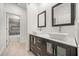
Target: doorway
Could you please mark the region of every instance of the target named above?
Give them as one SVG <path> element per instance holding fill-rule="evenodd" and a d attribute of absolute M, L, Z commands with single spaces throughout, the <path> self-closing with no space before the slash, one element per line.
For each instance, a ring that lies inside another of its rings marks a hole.
<path fill-rule="evenodd" d="M 15 14 L 6 12 L 6 21 L 7 19 L 6 23 L 7 21 L 6 25 L 7 29 L 6 28 L 7 32 L 7 36 L 6 43 L 6 48 L 10 42 L 15 41 L 19 41 L 20 39 L 20 16 L 19 16 Z"/>

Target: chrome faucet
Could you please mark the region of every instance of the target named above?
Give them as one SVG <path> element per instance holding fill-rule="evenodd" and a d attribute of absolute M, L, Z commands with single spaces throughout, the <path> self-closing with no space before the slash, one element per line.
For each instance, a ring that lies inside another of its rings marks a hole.
<path fill-rule="evenodd" d="M 39 30 L 42 31 L 42 28 L 40 26 Z"/>

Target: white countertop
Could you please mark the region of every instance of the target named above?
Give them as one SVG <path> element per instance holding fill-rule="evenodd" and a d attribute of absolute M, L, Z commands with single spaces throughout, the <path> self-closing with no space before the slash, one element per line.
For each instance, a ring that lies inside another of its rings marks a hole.
<path fill-rule="evenodd" d="M 65 44 L 70 46 L 77 47 L 76 43 L 74 38 L 72 38 L 68 37 L 67 39 L 63 40 L 56 39 L 52 39 L 51 37 L 44 35 L 34 35 L 36 36 L 44 38 L 50 40 L 54 41 Z M 33 34 L 32 33 L 32 35 L 33 35 Z"/>

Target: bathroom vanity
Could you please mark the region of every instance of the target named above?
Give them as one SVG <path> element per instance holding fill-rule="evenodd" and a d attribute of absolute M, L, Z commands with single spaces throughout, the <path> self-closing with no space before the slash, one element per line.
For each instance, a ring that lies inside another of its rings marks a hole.
<path fill-rule="evenodd" d="M 32 51 L 35 55 L 40 56 L 77 56 L 77 46 L 72 43 L 72 44 L 64 42 L 65 41 L 62 41 L 50 38 L 50 37 L 40 35 L 36 35 L 31 34 L 29 35 L 30 39 L 30 42 L 29 40 L 30 44 L 30 51 Z M 64 38 L 63 37 L 63 39 L 64 39 Z"/>

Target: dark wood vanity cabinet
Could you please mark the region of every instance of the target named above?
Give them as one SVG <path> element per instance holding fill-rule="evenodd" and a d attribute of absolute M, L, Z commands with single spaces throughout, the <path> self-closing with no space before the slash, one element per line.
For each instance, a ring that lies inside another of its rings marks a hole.
<path fill-rule="evenodd" d="M 57 42 L 49 40 L 46 40 L 45 44 L 46 42 L 46 50 L 47 54 L 45 55 L 52 56 L 77 56 L 77 49 L 78 48 L 74 47 L 64 44 Z"/>
<path fill-rule="evenodd" d="M 55 48 L 55 55 L 58 56 L 70 56 L 71 54 L 71 47 L 67 45 L 58 43 L 54 44 L 56 45 Z"/>
<path fill-rule="evenodd" d="M 41 56 L 45 56 L 46 52 L 46 46 L 45 41 L 38 37 L 31 35 L 30 36 L 30 51 L 31 51 L 36 55 Z"/>
<path fill-rule="evenodd" d="M 30 51 L 32 51 L 35 55 L 40 56 L 77 56 L 77 47 L 73 47 L 68 45 L 57 42 L 53 41 L 43 38 L 37 36 L 31 35 L 30 36 Z"/>

